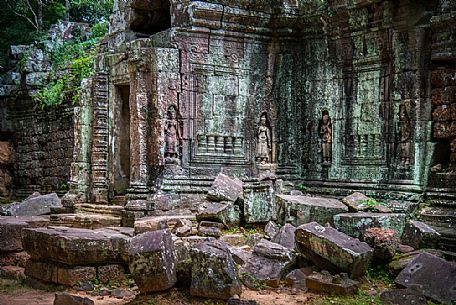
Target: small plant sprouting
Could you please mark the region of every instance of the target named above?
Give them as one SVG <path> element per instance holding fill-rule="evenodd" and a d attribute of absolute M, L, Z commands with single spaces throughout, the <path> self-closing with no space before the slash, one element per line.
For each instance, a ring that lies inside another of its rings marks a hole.
<path fill-rule="evenodd" d="M 377 201 L 376 199 L 368 198 L 370 199 L 362 200 L 361 203 L 366 205 L 368 209 L 369 208 L 374 208 L 379 205 L 385 205 L 385 203 L 380 201 Z"/>

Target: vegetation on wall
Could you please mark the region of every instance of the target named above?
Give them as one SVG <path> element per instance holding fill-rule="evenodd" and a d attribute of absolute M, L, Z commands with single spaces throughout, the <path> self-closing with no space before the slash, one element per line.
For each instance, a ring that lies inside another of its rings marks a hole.
<path fill-rule="evenodd" d="M 38 108 L 42 109 L 60 105 L 65 101 L 69 101 L 74 103 L 79 99 L 80 91 L 80 85 L 82 80 L 90 76 L 93 70 L 94 58 L 97 52 L 98 42 L 105 34 L 107 30 L 107 22 L 103 21 L 95 25 L 92 29 L 92 36 L 83 42 L 79 37 L 75 39 L 66 41 L 60 46 L 54 49 L 51 56 L 52 69 L 50 75 L 50 80 L 49 84 L 38 92 L 35 98 Z"/>

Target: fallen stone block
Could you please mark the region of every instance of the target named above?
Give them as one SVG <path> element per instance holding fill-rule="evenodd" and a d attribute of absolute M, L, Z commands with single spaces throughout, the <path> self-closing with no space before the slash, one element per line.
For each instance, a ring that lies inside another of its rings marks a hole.
<path fill-rule="evenodd" d="M 75 295 L 68 294 L 67 292 L 62 292 L 64 293 L 56 293 L 53 305 L 92 305 L 96 304 L 90 299 L 86 297 L 82 297 Z"/>
<path fill-rule="evenodd" d="M 25 274 L 25 270 L 23 267 L 13 266 L 1 266 L 0 269 L 0 278 L 7 278 L 17 280 L 22 280 L 26 278 Z"/>
<path fill-rule="evenodd" d="M 238 297 L 232 297 L 227 301 L 226 305 L 257 305 L 258 303 L 254 300 L 243 300 Z"/>
<path fill-rule="evenodd" d="M 296 262 L 296 256 L 291 250 L 281 245 L 262 239 L 254 248 L 253 253 L 246 263 L 241 267 L 240 272 L 243 283 L 248 287 L 254 289 L 258 289 L 258 286 L 265 285 L 276 288 L 279 284 L 280 280 L 284 277 L 286 272 L 291 269 Z"/>
<path fill-rule="evenodd" d="M 422 253 L 409 263 L 401 272 L 395 280 L 395 283 L 404 287 L 418 287 L 421 292 L 426 296 L 438 302 L 445 304 L 454 304 L 456 301 L 456 265 L 434 255 L 427 253 Z"/>
<path fill-rule="evenodd" d="M 205 242 L 197 245 L 191 249 L 192 265 L 192 279 L 190 289 L 190 294 L 196 296 L 210 298 L 223 299 L 227 300 L 234 295 L 240 295 L 242 291 L 241 284 L 237 276 L 234 262 L 226 244 L 219 241 L 214 241 L 210 242 Z"/>
<path fill-rule="evenodd" d="M 349 208 L 350 212 L 366 211 L 368 207 L 368 204 L 369 200 L 373 200 L 371 198 L 361 193 L 357 192 L 355 192 L 345 197 L 341 200 L 343 204 L 344 204 Z"/>
<path fill-rule="evenodd" d="M 192 235 L 192 227 L 190 226 L 183 226 L 176 228 L 175 232 L 176 236 L 181 237 L 187 237 L 191 235 Z"/>
<path fill-rule="evenodd" d="M 235 234 L 227 234 L 223 235 L 220 237 L 220 241 L 222 241 L 233 247 L 238 247 L 243 246 L 246 244 L 245 237 L 243 234 L 237 233 Z"/>
<path fill-rule="evenodd" d="M 393 260 L 388 264 L 389 271 L 392 275 L 396 276 L 412 261 L 419 255 L 422 253 L 428 253 L 434 255 L 438 257 L 443 257 L 443 253 L 439 250 L 433 249 L 420 249 L 418 250 L 409 252 L 394 256 Z"/>
<path fill-rule="evenodd" d="M 385 304 L 392 305 L 425 305 L 429 304 L 427 298 L 417 289 L 412 289 L 409 288 L 405 289 L 397 289 L 385 291 L 381 293 L 380 298 Z"/>
<path fill-rule="evenodd" d="M 73 214 L 56 214 L 50 215 L 50 224 L 54 226 L 63 226 L 77 228 L 92 229 L 90 230 L 108 227 L 117 227 L 121 225 L 121 217 L 110 215 L 97 214 L 77 213 L 76 214 L 72 213 Z"/>
<path fill-rule="evenodd" d="M 174 251 L 174 245 L 171 233 L 167 230 L 162 230 L 158 231 L 148 232 L 136 236 L 131 239 L 130 246 L 128 250 L 129 258 L 129 269 L 141 293 L 165 290 L 171 288 L 177 282 L 176 273 L 176 261 Z"/>
<path fill-rule="evenodd" d="M 86 266 L 66 267 L 46 262 L 41 262 L 32 260 L 28 260 L 25 270 L 25 275 L 44 282 L 59 284 L 59 285 L 74 286 L 78 285 L 81 282 L 95 280 L 97 276 L 95 267 Z"/>
<path fill-rule="evenodd" d="M 295 269 L 286 275 L 285 280 L 286 286 L 296 290 L 307 291 L 306 280 L 307 275 L 302 271 L 299 269 Z"/>
<path fill-rule="evenodd" d="M 55 192 L 50 194 L 42 195 L 34 197 L 30 197 L 23 201 L 19 203 L 15 203 L 2 207 L 2 214 L 9 216 L 36 216 L 48 214 L 51 212 L 51 208 L 58 207 L 63 207 L 61 201 Z"/>
<path fill-rule="evenodd" d="M 0 253 L 0 266 L 14 266 L 25 267 L 27 261 L 30 257 L 30 255 L 24 251 L 20 252 L 14 252 Z"/>
<path fill-rule="evenodd" d="M 238 198 L 242 197 L 243 186 L 243 182 L 239 179 L 230 177 L 224 174 L 218 174 L 213 183 L 207 194 L 207 199 L 214 201 L 228 201 L 235 202 Z"/>
<path fill-rule="evenodd" d="M 175 216 L 154 216 L 144 217 L 136 221 L 134 225 L 135 234 L 140 234 L 145 232 L 162 230 L 166 229 L 173 230 L 176 228 L 176 225 L 179 226 L 179 221 L 182 220 L 196 221 L 196 217 L 193 215 L 177 215 Z"/>
<path fill-rule="evenodd" d="M 271 220 L 275 220 L 277 216 L 277 211 L 275 195 L 274 186 L 272 181 L 259 181 L 261 182 L 246 183 L 244 186 L 244 203 L 243 205 L 244 219 L 246 223 L 250 223 L 267 222 Z"/>
<path fill-rule="evenodd" d="M 315 222 L 311 222 L 297 228 L 296 233 L 296 246 L 298 251 L 309 260 L 322 269 L 330 271 L 334 273 L 345 272 L 349 273 L 351 277 L 355 278 L 363 275 L 373 254 L 373 249 L 367 244 L 338 231 L 331 227 L 324 227 Z"/>
<path fill-rule="evenodd" d="M 280 212 L 279 218 L 283 221 L 289 222 L 294 225 L 297 226 L 314 221 L 320 223 L 324 224 L 328 223 L 333 224 L 333 216 L 339 214 L 348 212 L 348 208 L 337 199 L 320 197 L 302 196 L 281 195 L 277 195 L 276 198 Z"/>
<path fill-rule="evenodd" d="M 242 266 L 249 260 L 252 255 L 252 252 L 250 248 L 251 247 L 245 246 L 241 247 L 233 247 L 229 248 L 229 250 L 235 263 L 241 266 Z"/>
<path fill-rule="evenodd" d="M 288 223 L 283 226 L 271 241 L 275 243 L 279 244 L 289 249 L 294 249 L 295 247 L 295 235 L 296 227 Z"/>
<path fill-rule="evenodd" d="M 22 239 L 22 229 L 27 228 L 33 228 L 46 226 L 49 222 L 49 218 L 44 216 L 34 216 L 30 217 L 27 216 L 23 217 L 0 217 L 0 253 L 14 252 L 18 252 L 23 250 Z"/>
<path fill-rule="evenodd" d="M 206 207 L 197 214 L 196 219 L 199 221 L 213 221 L 222 223 L 226 228 L 231 228 L 239 225 L 240 221 L 240 214 L 239 207 L 231 202 L 209 202 Z"/>
<path fill-rule="evenodd" d="M 266 225 L 264 229 L 264 231 L 266 235 L 265 237 L 269 239 L 269 240 L 273 239 L 275 235 L 279 232 L 279 228 L 277 224 L 275 222 L 271 221 L 269 221 Z"/>
<path fill-rule="evenodd" d="M 93 230 L 85 229 L 62 227 L 50 227 L 46 228 L 42 228 L 24 229 L 22 241 L 24 249 L 35 261 L 48 261 L 60 263 L 73 266 L 90 265 L 100 265 L 108 263 L 124 263 L 126 259 L 127 246 L 130 238 L 129 234 L 120 230 L 105 228 Z"/>
<path fill-rule="evenodd" d="M 314 291 L 322 292 L 335 295 L 351 295 L 355 294 L 360 283 L 349 278 L 347 273 L 332 275 L 328 271 L 323 270 L 322 272 L 315 272 L 306 277 L 306 284 L 308 289 Z"/>
<path fill-rule="evenodd" d="M 335 228 L 340 231 L 352 237 L 360 238 L 367 229 L 375 227 L 378 227 L 386 229 L 391 229 L 397 232 L 397 236 L 401 236 L 405 225 L 406 214 L 388 213 L 359 212 L 358 212 L 359 213 L 347 213 L 335 215 L 334 220 Z"/>
<path fill-rule="evenodd" d="M 369 228 L 363 233 L 361 240 L 365 242 L 374 249 L 374 253 L 373 258 L 380 261 L 387 261 L 391 259 L 395 254 L 400 243 L 400 241 L 396 234 L 394 230 L 379 228 Z"/>
<path fill-rule="evenodd" d="M 438 243 L 440 237 L 440 233 L 439 233 L 425 223 L 418 221 L 410 220 L 405 226 L 401 239 L 403 244 L 410 246 L 416 249 L 423 248 L 435 248 Z"/>
<path fill-rule="evenodd" d="M 213 237 L 218 237 L 222 236 L 222 228 L 224 227 L 222 223 L 206 221 L 201 221 L 198 226 L 198 231 L 199 235 Z"/>

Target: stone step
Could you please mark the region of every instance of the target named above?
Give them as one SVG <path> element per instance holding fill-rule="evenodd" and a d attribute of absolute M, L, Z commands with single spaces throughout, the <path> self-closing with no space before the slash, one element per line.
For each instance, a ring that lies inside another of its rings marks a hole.
<path fill-rule="evenodd" d="M 446 207 L 440 207 L 432 206 L 423 209 L 420 213 L 420 220 L 427 223 L 432 224 L 441 224 L 439 225 L 445 224 L 445 226 L 456 227 L 456 208 Z"/>
<path fill-rule="evenodd" d="M 111 201 L 111 205 L 116 206 L 125 206 L 127 202 L 127 199 L 125 195 L 118 195 L 120 196 L 115 196 Z"/>
<path fill-rule="evenodd" d="M 77 213 L 75 214 L 58 214 L 50 215 L 50 221 L 51 225 L 58 226 L 63 226 L 76 228 L 93 229 L 101 228 L 106 227 L 121 227 L 121 217 L 119 216 L 97 214 Z"/>
<path fill-rule="evenodd" d="M 76 214 L 77 213 L 86 213 L 101 214 L 105 215 L 118 216 L 120 217 L 122 213 L 122 210 L 124 210 L 124 207 L 119 205 L 111 205 L 89 204 L 77 204 L 74 206 Z"/>
<path fill-rule="evenodd" d="M 437 242 L 437 248 L 443 250 L 454 252 L 456 252 L 456 227 L 454 226 L 452 227 L 444 226 L 443 227 L 441 223 L 438 224 L 434 224 L 436 223 L 430 224 L 428 223 L 432 228 L 440 234 L 440 236 Z"/>
<path fill-rule="evenodd" d="M 184 178 L 170 179 L 164 178 L 161 185 L 160 189 L 164 192 L 187 193 L 196 194 L 207 193 L 210 188 L 212 184 L 214 179 L 209 178 L 203 179 L 192 179 Z"/>

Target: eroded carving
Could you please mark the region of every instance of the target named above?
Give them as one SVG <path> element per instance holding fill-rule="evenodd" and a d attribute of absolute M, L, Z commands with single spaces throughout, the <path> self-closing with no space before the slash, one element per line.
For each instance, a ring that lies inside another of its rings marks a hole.
<path fill-rule="evenodd" d="M 262 164 L 264 164 L 271 161 L 271 157 L 272 145 L 270 128 L 268 126 L 268 120 L 267 113 L 263 112 L 260 117 L 259 125 L 257 129 L 256 144 L 255 159 Z"/>
<path fill-rule="evenodd" d="M 181 139 L 181 135 L 179 123 L 177 117 L 177 107 L 173 105 L 170 105 L 167 111 L 167 119 L 165 123 L 164 131 L 165 135 L 165 150 L 164 154 L 166 163 L 175 163 L 178 161 L 179 151 L 179 144 Z"/>
<path fill-rule="evenodd" d="M 399 126 L 398 130 L 399 146 L 399 157 L 400 165 L 406 166 L 410 165 L 410 161 L 411 131 L 411 124 L 409 116 L 405 105 L 400 105 L 399 114 Z"/>
<path fill-rule="evenodd" d="M 327 110 L 324 110 L 322 114 L 322 118 L 320 130 L 321 139 L 321 143 L 322 159 L 323 165 L 330 165 L 332 157 L 332 126 L 331 119 Z"/>

